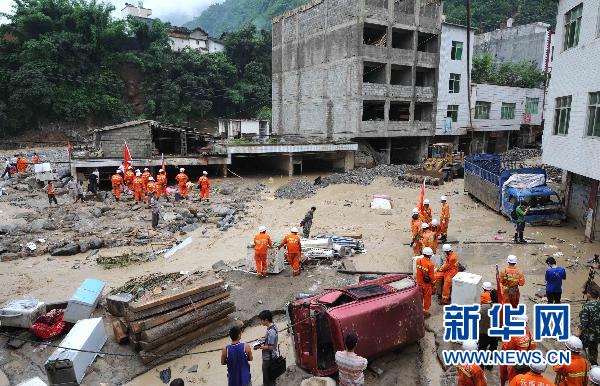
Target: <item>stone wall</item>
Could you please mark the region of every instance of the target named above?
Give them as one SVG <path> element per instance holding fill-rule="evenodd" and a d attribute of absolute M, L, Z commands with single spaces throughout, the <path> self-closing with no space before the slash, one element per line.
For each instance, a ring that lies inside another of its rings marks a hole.
<path fill-rule="evenodd" d="M 147 158 L 151 157 L 154 146 L 152 140 L 152 135 L 149 123 L 143 123 L 143 124 L 111 130 L 98 132 L 99 143 L 105 158 L 123 158 L 123 153 L 124 143 L 126 142 L 130 151 L 132 158 Z"/>

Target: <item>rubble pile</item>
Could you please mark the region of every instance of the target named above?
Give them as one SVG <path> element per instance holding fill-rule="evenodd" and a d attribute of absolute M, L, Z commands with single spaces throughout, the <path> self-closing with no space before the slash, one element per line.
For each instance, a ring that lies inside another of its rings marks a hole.
<path fill-rule="evenodd" d="M 515 147 L 504 153 L 503 152 L 504 159 L 515 161 L 523 161 L 534 158 L 542 156 L 542 149 L 524 149 Z"/>
<path fill-rule="evenodd" d="M 371 184 L 376 177 L 389 177 L 396 181 L 399 176 L 403 174 L 408 170 L 415 167 L 412 165 L 401 164 L 403 165 L 381 165 L 371 168 L 358 168 L 345 173 L 336 173 L 323 177 L 319 177 L 312 183 L 307 180 L 295 180 L 277 189 L 274 195 L 278 198 L 289 199 L 301 199 L 306 198 L 316 193 L 317 188 L 322 188 L 336 184 L 348 184 L 367 185 Z"/>

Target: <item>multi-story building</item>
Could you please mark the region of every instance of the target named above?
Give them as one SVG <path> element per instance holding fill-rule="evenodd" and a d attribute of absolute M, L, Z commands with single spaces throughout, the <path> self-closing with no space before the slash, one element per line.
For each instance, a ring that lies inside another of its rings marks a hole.
<path fill-rule="evenodd" d="M 465 137 L 469 123 L 469 109 L 468 96 L 469 78 L 472 61 L 474 34 L 471 30 L 471 58 L 467 59 L 467 27 L 444 22 L 441 29 L 439 75 L 437 95 L 435 142 L 453 142 L 457 144 L 462 141 L 462 149 L 466 147 L 470 138 Z"/>
<path fill-rule="evenodd" d="M 600 179 L 600 65 L 600 0 L 559 0 L 552 77 L 549 85 L 543 141 L 543 162 L 560 168 L 564 170 L 565 200 L 568 216 L 583 229 L 589 239 L 600 240 L 600 198 L 598 186 Z"/>
<path fill-rule="evenodd" d="M 434 134 L 438 75 L 441 5 L 439 1 L 421 0 L 312 0 L 302 6 L 273 19 L 273 133 L 285 136 L 315 137 L 329 139 L 353 139 L 367 141 L 377 149 L 386 151 L 389 162 L 416 161 L 425 156 L 429 140 Z"/>
<path fill-rule="evenodd" d="M 132 16 L 142 18 L 149 18 L 152 14 L 152 9 L 146 8 L 143 7 L 143 2 L 139 1 L 137 6 L 126 2 L 124 7 L 121 11 L 122 17 L 125 18 L 128 16 Z"/>

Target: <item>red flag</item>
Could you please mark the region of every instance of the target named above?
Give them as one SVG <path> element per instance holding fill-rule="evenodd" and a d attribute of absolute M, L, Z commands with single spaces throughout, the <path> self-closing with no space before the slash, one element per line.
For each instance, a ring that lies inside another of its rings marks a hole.
<path fill-rule="evenodd" d="M 67 149 L 68 157 L 71 158 L 71 147 L 72 149 L 70 142 L 68 142 L 67 147 Z"/>
<path fill-rule="evenodd" d="M 418 206 L 417 206 L 420 212 L 422 212 L 424 207 L 423 201 L 424 203 L 425 189 L 425 179 L 427 178 L 424 178 L 422 185 L 422 187 L 419 199 Z"/>
<path fill-rule="evenodd" d="M 498 298 L 498 302 L 499 304 L 503 304 L 504 303 L 503 298 L 501 286 L 500 275 L 498 265 L 496 265 L 496 286 Z"/>
<path fill-rule="evenodd" d="M 132 165 L 132 158 L 128 147 L 125 141 L 124 148 L 124 168 L 125 172 L 128 168 L 128 167 Z"/>
<path fill-rule="evenodd" d="M 161 169 L 163 169 L 163 172 L 166 173 L 166 165 L 164 157 L 164 153 L 162 153 L 161 156 L 162 162 Z"/>

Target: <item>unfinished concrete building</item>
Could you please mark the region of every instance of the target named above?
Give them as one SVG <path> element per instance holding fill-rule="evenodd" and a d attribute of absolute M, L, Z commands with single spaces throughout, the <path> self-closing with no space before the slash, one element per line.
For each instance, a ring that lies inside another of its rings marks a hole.
<path fill-rule="evenodd" d="M 301 6 L 273 19 L 273 134 L 294 137 L 317 137 L 331 140 L 350 139 L 369 144 L 378 151 L 383 152 L 388 162 L 416 161 L 426 156 L 429 138 L 434 135 L 439 57 L 439 38 L 441 26 L 441 5 L 438 0 L 313 0 Z"/>

